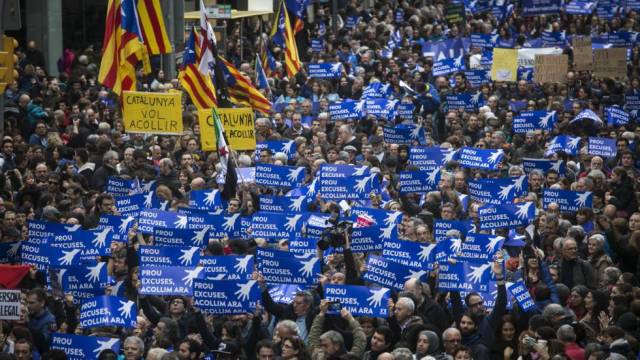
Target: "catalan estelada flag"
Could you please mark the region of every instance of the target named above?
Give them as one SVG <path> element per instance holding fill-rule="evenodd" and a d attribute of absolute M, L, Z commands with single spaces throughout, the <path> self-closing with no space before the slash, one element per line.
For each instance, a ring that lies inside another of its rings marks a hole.
<path fill-rule="evenodd" d="M 235 66 L 219 55 L 218 54 L 218 59 L 221 63 L 224 76 L 228 90 L 229 96 L 232 102 L 249 106 L 255 110 L 268 115 L 270 110 L 271 110 L 272 104 L 265 96 L 236 69 Z"/>
<path fill-rule="evenodd" d="M 263 65 L 266 76 L 271 77 L 275 73 L 276 69 L 276 61 L 268 46 L 268 39 L 267 35 L 263 33 L 261 36 L 259 54 L 261 61 Z"/>
<path fill-rule="evenodd" d="M 295 18 L 295 22 L 293 30 L 294 30 L 294 35 L 301 31 L 304 27 L 304 23 L 303 18 L 305 9 L 309 4 L 311 0 L 285 0 L 286 6 Z"/>
<path fill-rule="evenodd" d="M 302 66 L 298 52 L 294 33 L 292 29 L 287 9 L 283 0 L 281 0 L 271 33 L 272 41 L 284 49 L 285 57 L 285 66 L 288 77 L 293 77 L 299 72 Z"/>
<path fill-rule="evenodd" d="M 209 74 L 204 74 L 199 71 L 196 50 L 196 32 L 192 30 L 191 34 L 185 46 L 183 58 L 183 65 L 179 75 L 179 80 L 182 86 L 190 96 L 193 103 L 199 109 L 210 109 L 218 104 L 215 94 L 215 90 Z"/>
<path fill-rule="evenodd" d="M 144 73 L 149 73 L 151 69 L 148 53 L 143 38 L 136 7 L 135 0 L 109 0 L 104 35 L 102 57 L 98 79 L 100 83 L 110 88 L 116 93 L 120 95 L 125 91 L 136 89 L 136 65 L 142 60 Z"/>
<path fill-rule="evenodd" d="M 137 8 L 143 36 L 148 49 L 149 53 L 154 55 L 171 53 L 172 49 L 164 22 L 162 10 L 160 4 L 160 0 L 137 0 Z"/>

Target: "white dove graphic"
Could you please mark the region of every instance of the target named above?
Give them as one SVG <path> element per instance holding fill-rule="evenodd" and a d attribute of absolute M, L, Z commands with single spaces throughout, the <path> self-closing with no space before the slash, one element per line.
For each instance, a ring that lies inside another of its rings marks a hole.
<path fill-rule="evenodd" d="M 212 206 L 215 204 L 215 200 L 216 196 L 219 192 L 220 191 L 216 189 L 212 189 L 211 191 L 205 193 L 204 205 L 208 206 Z"/>
<path fill-rule="evenodd" d="M 590 193 L 592 192 L 588 191 L 578 195 L 576 199 L 574 199 L 574 203 L 578 206 L 581 207 L 585 207 L 589 196 L 592 194 Z"/>
<path fill-rule="evenodd" d="M 185 229 L 187 226 L 188 221 L 188 217 L 183 215 L 179 215 L 178 214 L 177 219 L 174 223 L 175 227 L 179 229 Z"/>
<path fill-rule="evenodd" d="M 291 169 L 289 170 L 289 174 L 287 175 L 287 179 L 292 182 L 293 182 L 297 181 L 300 175 L 304 170 L 306 168 L 302 167 L 296 167 L 298 168 Z"/>
<path fill-rule="evenodd" d="M 303 202 L 306 198 L 307 197 L 303 195 L 296 198 L 289 204 L 288 209 L 292 211 L 297 212 L 301 211 L 302 204 Z"/>
<path fill-rule="evenodd" d="M 135 303 L 134 302 L 130 300 L 125 302 L 125 301 L 118 300 L 121 305 L 121 307 L 117 309 L 123 317 L 127 318 L 131 318 L 131 312 L 132 308 Z"/>
<path fill-rule="evenodd" d="M 282 144 L 281 151 L 282 152 L 288 155 L 291 153 L 294 142 L 293 140 L 289 140 L 291 141 L 287 141 Z"/>
<path fill-rule="evenodd" d="M 92 242 L 93 245 L 100 248 L 105 247 L 107 237 L 108 233 L 113 229 L 110 227 L 108 227 L 99 232 L 93 232 L 94 236 L 95 236 Z"/>
<path fill-rule="evenodd" d="M 549 125 L 549 123 L 550 119 L 554 117 L 556 113 L 556 111 L 551 111 L 553 112 L 550 112 L 546 115 L 540 118 L 538 125 L 543 128 L 547 128 Z"/>
<path fill-rule="evenodd" d="M 120 339 L 116 338 L 111 338 L 105 341 L 97 340 L 97 344 L 100 346 L 92 351 L 95 353 L 97 357 L 103 350 L 112 350 L 114 345 L 118 343 Z"/>
<path fill-rule="evenodd" d="M 223 229 L 226 231 L 234 230 L 235 229 L 236 221 L 239 217 L 241 213 L 237 213 L 229 217 L 224 217 L 225 222 L 223 224 Z"/>
<path fill-rule="evenodd" d="M 195 246 L 199 246 L 203 245 L 204 241 L 204 238 L 207 232 L 210 228 L 209 226 L 205 226 L 200 230 L 195 232 L 193 237 L 191 239 L 192 244 Z"/>
<path fill-rule="evenodd" d="M 383 232 L 379 235 L 379 239 L 388 240 L 392 239 L 391 238 L 392 233 L 396 226 L 396 225 L 397 224 L 393 223 L 388 226 L 384 228 L 381 229 L 382 231 Z"/>
<path fill-rule="evenodd" d="M 240 289 L 235 292 L 235 295 L 238 296 L 238 300 L 243 301 L 245 301 L 249 299 L 250 294 L 251 290 L 255 284 L 257 280 L 249 280 L 247 283 L 243 284 L 236 284 Z"/>
<path fill-rule="evenodd" d="M 367 298 L 368 304 L 369 306 L 374 307 L 380 307 L 382 303 L 383 296 L 390 290 L 386 288 L 381 288 L 379 289 L 369 289 L 369 291 L 372 295 Z"/>
<path fill-rule="evenodd" d="M 127 231 L 131 222 L 136 219 L 132 216 L 128 216 L 125 218 L 123 217 L 119 226 L 119 233 L 121 234 L 125 234 Z"/>
<path fill-rule="evenodd" d="M 199 247 L 192 247 L 188 249 L 182 249 L 179 251 L 183 254 L 179 257 L 180 263 L 181 265 L 186 266 L 190 266 L 192 262 L 194 254 L 199 250 Z"/>
<path fill-rule="evenodd" d="M 527 202 L 520 204 L 516 205 L 517 208 L 516 215 L 518 218 L 523 220 L 528 218 L 528 216 L 529 210 L 533 203 L 534 202 Z"/>
<path fill-rule="evenodd" d="M 241 258 L 236 258 L 237 264 L 234 265 L 234 270 L 238 272 L 239 273 L 246 273 L 247 271 L 248 264 L 252 258 L 254 256 L 250 255 L 247 255 Z"/>
<path fill-rule="evenodd" d="M 424 270 L 415 271 L 413 270 L 409 270 L 410 274 L 404 277 L 406 279 L 411 279 L 415 278 L 417 279 L 423 277 L 427 272 Z"/>
<path fill-rule="evenodd" d="M 467 275 L 468 279 L 472 282 L 475 283 L 479 283 L 481 280 L 485 271 L 490 268 L 491 265 L 492 264 L 488 263 L 480 266 L 470 266 L 470 269 L 472 269 L 472 272 Z"/>
<path fill-rule="evenodd" d="M 198 266 L 191 270 L 184 270 L 186 274 L 182 279 L 188 287 L 193 285 L 193 280 L 196 279 L 204 268 L 200 266 Z"/>
<path fill-rule="evenodd" d="M 295 216 L 286 218 L 287 222 L 285 225 L 285 229 L 288 231 L 295 231 L 297 224 L 299 220 L 302 216 L 301 214 L 296 214 Z"/>
<path fill-rule="evenodd" d="M 424 246 L 420 245 L 421 250 L 419 254 L 419 260 L 422 261 L 426 261 L 428 260 L 433 249 L 435 249 L 436 245 L 437 244 L 429 244 L 431 245 Z"/>
<path fill-rule="evenodd" d="M 495 164 L 503 153 L 504 153 L 502 149 L 498 149 L 497 151 L 492 152 L 490 158 L 489 156 L 488 162 L 491 164 Z"/>
<path fill-rule="evenodd" d="M 308 277 L 312 275 L 313 273 L 313 268 L 316 263 L 317 263 L 318 259 L 317 257 L 314 257 L 306 261 L 302 261 L 300 262 L 303 266 L 299 269 L 304 277 Z"/>
<path fill-rule="evenodd" d="M 101 271 L 105 264 L 105 262 L 100 262 L 95 265 L 96 266 L 90 267 L 92 266 L 85 268 L 90 271 L 88 272 L 90 273 L 85 274 L 85 278 L 89 281 L 93 283 L 94 283 L 99 280 L 100 274 Z"/>
<path fill-rule="evenodd" d="M 485 250 L 490 253 L 493 253 L 496 246 L 500 241 L 504 239 L 503 237 L 497 236 L 495 237 L 493 237 L 489 238 L 489 243 L 486 245 Z"/>
<path fill-rule="evenodd" d="M 60 261 L 61 265 L 71 265 L 76 255 L 80 253 L 81 249 L 72 249 L 74 250 L 66 251 L 62 251 L 63 256 L 62 256 L 57 260 Z"/>

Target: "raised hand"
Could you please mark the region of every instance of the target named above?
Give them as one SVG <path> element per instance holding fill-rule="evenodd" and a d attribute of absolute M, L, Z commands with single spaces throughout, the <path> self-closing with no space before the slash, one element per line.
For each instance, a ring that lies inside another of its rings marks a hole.
<path fill-rule="evenodd" d="M 488 162 L 491 164 L 495 164 L 503 153 L 504 153 L 502 149 L 498 149 L 497 151 L 492 152 L 491 156 L 489 157 Z"/>
<path fill-rule="evenodd" d="M 306 196 L 302 195 L 297 198 L 288 206 L 289 210 L 296 212 L 302 211 L 301 210 L 302 204 L 303 202 L 306 198 Z"/>
<path fill-rule="evenodd" d="M 528 216 L 529 208 L 532 206 L 533 202 L 527 202 L 517 205 L 517 207 L 516 216 L 521 219 L 526 219 Z"/>
<path fill-rule="evenodd" d="M 425 275 L 427 273 L 425 270 L 421 270 L 417 271 L 409 270 L 410 272 L 410 274 L 406 276 L 405 275 L 405 279 L 411 279 L 416 278 L 418 279 Z"/>
<path fill-rule="evenodd" d="M 392 224 L 386 227 L 381 229 L 382 231 L 383 232 L 379 235 L 379 239 L 391 239 L 391 237 L 392 233 L 396 226 L 395 222 L 394 224 L 393 222 Z"/>
<path fill-rule="evenodd" d="M 387 216 L 384 220 L 384 224 L 387 226 L 388 226 L 392 224 L 396 224 L 399 217 L 402 216 L 402 212 L 400 211 L 395 211 Z"/>
<path fill-rule="evenodd" d="M 510 193 L 513 188 L 514 188 L 515 184 L 511 184 L 507 186 L 500 186 L 499 198 L 502 200 L 507 200 Z"/>
<path fill-rule="evenodd" d="M 452 239 L 450 240 L 451 242 L 450 249 L 453 253 L 457 253 L 461 251 L 461 243 L 462 243 L 461 239 Z"/>

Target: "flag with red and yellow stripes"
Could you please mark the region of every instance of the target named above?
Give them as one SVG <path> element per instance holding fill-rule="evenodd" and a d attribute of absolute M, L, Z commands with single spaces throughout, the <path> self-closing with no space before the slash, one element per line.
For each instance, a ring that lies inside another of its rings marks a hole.
<path fill-rule="evenodd" d="M 288 77 L 293 77 L 300 71 L 302 64 L 299 57 L 295 36 L 290 21 L 287 9 L 283 0 L 281 0 L 271 33 L 272 41 L 284 49 L 285 57 L 285 66 Z"/>
<path fill-rule="evenodd" d="M 226 82 L 229 95 L 231 101 L 237 104 L 241 104 L 249 106 L 255 110 L 267 115 L 269 114 L 272 104 L 257 88 L 237 70 L 234 65 L 219 55 L 218 56 L 218 60 L 223 64 L 222 68 Z"/>
<path fill-rule="evenodd" d="M 171 53 L 172 49 L 166 29 L 160 4 L 160 0 L 137 0 L 137 8 L 139 17 L 139 21 L 141 26 L 143 37 L 147 46 L 149 53 L 153 55 Z"/>
<path fill-rule="evenodd" d="M 196 33 L 192 30 L 191 34 L 185 46 L 183 58 L 183 65 L 179 75 L 179 80 L 182 86 L 190 96 L 193 103 L 199 109 L 209 109 L 217 105 L 217 101 L 213 84 L 211 78 L 208 74 L 204 74 L 199 71 L 197 57 L 196 46 Z"/>
<path fill-rule="evenodd" d="M 98 77 L 98 81 L 120 95 L 125 91 L 136 89 L 136 66 L 142 60 L 144 72 L 149 73 L 151 69 L 148 53 L 141 32 L 134 0 L 109 0 L 106 20 L 101 63 Z"/>

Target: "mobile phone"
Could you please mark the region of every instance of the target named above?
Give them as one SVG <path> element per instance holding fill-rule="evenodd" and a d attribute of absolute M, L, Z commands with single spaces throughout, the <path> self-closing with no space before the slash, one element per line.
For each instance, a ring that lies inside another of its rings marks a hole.
<path fill-rule="evenodd" d="M 529 336 L 525 336 L 522 340 L 522 343 L 529 348 L 531 348 L 536 344 L 536 340 L 533 338 Z"/>
<path fill-rule="evenodd" d="M 339 312 L 342 308 L 342 306 L 340 302 L 334 301 L 335 302 L 330 302 L 329 305 L 328 310 L 334 312 Z"/>

